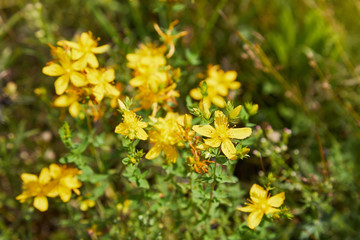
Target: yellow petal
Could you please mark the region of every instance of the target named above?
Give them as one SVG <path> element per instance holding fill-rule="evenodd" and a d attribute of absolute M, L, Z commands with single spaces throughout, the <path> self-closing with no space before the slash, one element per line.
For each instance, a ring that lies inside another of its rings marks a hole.
<path fill-rule="evenodd" d="M 170 161 L 170 162 L 175 163 L 177 159 L 177 152 L 175 147 L 170 145 L 164 145 L 163 150 L 165 154 Z"/>
<path fill-rule="evenodd" d="M 136 133 L 136 137 L 141 140 L 146 140 L 148 137 L 147 133 L 142 129 L 140 128 L 138 129 L 137 129 Z"/>
<path fill-rule="evenodd" d="M 263 211 L 259 210 L 254 212 L 253 212 L 248 216 L 247 221 L 249 228 L 253 229 L 260 224 L 261 221 L 264 214 Z"/>
<path fill-rule="evenodd" d="M 105 91 L 107 95 L 108 96 L 112 97 L 116 97 L 120 95 L 120 93 L 118 89 L 117 89 L 112 85 L 108 83 L 106 84 L 105 85 Z"/>
<path fill-rule="evenodd" d="M 216 112 L 215 110 L 215 115 L 214 124 L 216 129 L 217 129 L 221 128 L 225 126 L 227 128 L 228 123 L 228 119 L 227 118 L 222 111 L 217 110 Z"/>
<path fill-rule="evenodd" d="M 97 102 L 101 102 L 101 101 L 104 97 L 105 90 L 103 85 L 97 85 L 92 89 L 93 95 L 94 95 Z"/>
<path fill-rule="evenodd" d="M 92 52 L 96 54 L 100 54 L 105 52 L 109 50 L 108 49 L 111 47 L 107 44 L 97 47 L 91 49 Z"/>
<path fill-rule="evenodd" d="M 252 129 L 247 127 L 243 128 L 232 128 L 228 130 L 228 134 L 229 138 L 242 139 L 244 139 L 250 136 L 252 132 Z"/>
<path fill-rule="evenodd" d="M 72 73 L 71 71 L 70 78 L 73 85 L 74 83 L 74 86 L 79 87 L 87 85 L 86 77 L 82 74 L 78 72 L 73 71 Z"/>
<path fill-rule="evenodd" d="M 49 76 L 59 76 L 64 74 L 64 70 L 63 69 L 59 64 L 52 63 L 48 65 L 43 68 L 42 71 L 43 73 Z"/>
<path fill-rule="evenodd" d="M 148 123 L 146 122 L 138 122 L 137 125 L 139 128 L 144 128 L 148 126 Z"/>
<path fill-rule="evenodd" d="M 192 89 L 190 92 L 190 96 L 196 100 L 201 100 L 203 97 L 199 88 L 195 88 L 197 89 Z"/>
<path fill-rule="evenodd" d="M 209 146 L 205 144 L 201 144 L 197 146 L 196 149 L 203 151 L 207 150 L 209 147 Z"/>
<path fill-rule="evenodd" d="M 258 202 L 263 200 L 267 198 L 267 194 L 268 192 L 262 187 L 256 184 L 253 184 L 250 190 L 250 197 L 254 202 Z"/>
<path fill-rule="evenodd" d="M 88 34 L 87 32 L 83 32 L 80 36 L 80 44 L 87 46 L 90 46 L 93 42 L 94 44 L 94 40 L 90 37 L 92 36 L 90 31 Z"/>
<path fill-rule="evenodd" d="M 111 69 L 107 69 L 103 74 L 104 79 L 106 82 L 110 82 L 114 81 L 115 77 L 115 72 L 113 68 L 109 68 Z"/>
<path fill-rule="evenodd" d="M 266 209 L 265 214 L 270 214 L 278 212 L 279 210 L 275 208 L 270 207 Z"/>
<path fill-rule="evenodd" d="M 224 97 L 228 95 L 228 87 L 225 85 L 220 84 L 216 86 L 215 85 L 217 93 L 222 96 L 224 96 Z"/>
<path fill-rule="evenodd" d="M 60 46 L 67 46 L 74 49 L 80 49 L 80 48 L 79 44 L 71 41 L 61 40 L 62 41 L 58 41 L 57 44 Z"/>
<path fill-rule="evenodd" d="M 60 76 L 55 82 L 54 84 L 56 93 L 58 95 L 62 95 L 64 93 L 68 86 L 69 82 L 69 75 L 67 74 Z"/>
<path fill-rule="evenodd" d="M 214 148 L 219 147 L 221 144 L 221 139 L 217 138 L 212 138 L 208 139 L 204 139 L 205 144 Z"/>
<path fill-rule="evenodd" d="M 21 173 L 21 178 L 24 183 L 35 182 L 39 181 L 38 180 L 38 177 L 37 176 L 33 174 L 23 173 L 22 175 Z"/>
<path fill-rule="evenodd" d="M 48 183 L 51 179 L 51 177 L 50 172 L 48 168 L 43 168 L 40 173 L 39 178 L 39 183 L 44 185 L 44 184 Z"/>
<path fill-rule="evenodd" d="M 16 200 L 20 201 L 22 203 L 26 201 L 27 199 L 32 197 L 27 190 L 26 192 L 24 192 L 16 197 Z"/>
<path fill-rule="evenodd" d="M 71 189 L 68 188 L 64 186 L 59 186 L 59 189 L 58 189 L 60 197 L 63 202 L 68 202 L 70 200 L 71 196 Z"/>
<path fill-rule="evenodd" d="M 79 189 L 75 189 L 77 188 L 71 190 L 75 191 L 73 192 L 76 193 L 78 195 L 80 195 L 80 193 Z"/>
<path fill-rule="evenodd" d="M 65 107 L 69 106 L 72 102 L 69 96 L 65 95 L 61 95 L 61 96 L 55 99 L 53 105 L 56 107 Z"/>
<path fill-rule="evenodd" d="M 74 189 L 79 188 L 83 185 L 82 184 L 75 176 L 69 176 L 62 179 L 62 181 L 63 185 L 67 187 L 67 188 Z"/>
<path fill-rule="evenodd" d="M 285 193 L 283 192 L 280 193 L 275 195 L 268 199 L 268 204 L 273 207 L 280 207 L 283 203 L 285 199 Z"/>
<path fill-rule="evenodd" d="M 82 108 L 80 103 L 76 102 L 75 102 L 71 104 L 69 108 L 69 113 L 70 113 L 72 117 L 76 118 L 81 111 Z"/>
<path fill-rule="evenodd" d="M 99 66 L 99 63 L 96 57 L 93 53 L 89 53 L 84 56 L 84 57 L 91 67 L 96 68 L 100 67 Z"/>
<path fill-rule="evenodd" d="M 53 198 L 58 196 L 58 187 L 56 182 L 53 183 L 55 184 L 51 184 L 50 183 L 51 187 L 49 187 L 49 191 L 48 191 L 46 196 L 49 197 Z"/>
<path fill-rule="evenodd" d="M 256 211 L 256 208 L 252 205 L 248 205 L 248 206 L 237 208 L 237 210 L 244 212 L 252 212 Z"/>
<path fill-rule="evenodd" d="M 221 149 L 224 154 L 228 159 L 232 160 L 236 160 L 236 155 L 235 157 L 236 150 L 233 144 L 230 139 L 226 139 L 225 141 L 224 139 L 221 145 Z"/>
<path fill-rule="evenodd" d="M 157 157 L 161 152 L 162 149 L 161 144 L 155 144 L 149 151 L 145 156 L 146 159 L 153 159 Z"/>
<path fill-rule="evenodd" d="M 85 68 L 87 65 L 87 60 L 86 55 L 84 55 L 80 58 L 74 63 L 72 64 L 72 68 L 78 71 L 85 69 Z"/>
<path fill-rule="evenodd" d="M 42 212 L 46 211 L 48 208 L 48 201 L 46 197 L 44 196 L 39 196 L 35 197 L 33 204 L 34 207 Z"/>
<path fill-rule="evenodd" d="M 236 81 L 232 82 L 230 85 L 229 83 L 229 88 L 232 89 L 239 89 L 241 87 L 241 83 Z"/>
<path fill-rule="evenodd" d="M 72 49 L 71 54 L 72 61 L 73 60 L 77 60 L 81 58 L 84 54 L 83 52 L 76 49 Z"/>
<path fill-rule="evenodd" d="M 234 81 L 235 80 L 237 76 L 237 72 L 235 71 L 227 71 L 224 75 L 224 80 L 230 82 Z"/>
<path fill-rule="evenodd" d="M 99 71 L 95 69 L 94 70 L 90 69 L 92 70 L 87 70 L 87 76 L 89 83 L 92 83 L 90 84 L 96 85 L 100 83 Z"/>
<path fill-rule="evenodd" d="M 224 108 L 225 106 L 225 101 L 222 97 L 218 96 L 213 96 L 211 99 L 212 102 L 217 106 L 221 108 Z"/>
<path fill-rule="evenodd" d="M 215 129 L 210 125 L 201 126 L 199 125 L 195 125 L 192 127 L 192 131 L 193 130 L 197 133 L 203 136 L 208 137 L 212 137 L 214 135 L 215 131 Z"/>
<path fill-rule="evenodd" d="M 126 128 L 126 125 L 124 123 L 120 123 L 116 126 L 115 130 L 115 134 L 116 133 L 124 135 L 123 133 Z"/>
<path fill-rule="evenodd" d="M 144 77 L 142 75 L 138 75 L 140 76 L 137 76 L 133 78 L 129 81 L 129 84 L 133 87 L 138 87 L 144 84 L 146 83 L 144 82 L 146 82 Z"/>
<path fill-rule="evenodd" d="M 130 53 L 126 55 L 126 59 L 130 62 L 134 62 L 138 60 L 138 55 L 133 53 Z"/>

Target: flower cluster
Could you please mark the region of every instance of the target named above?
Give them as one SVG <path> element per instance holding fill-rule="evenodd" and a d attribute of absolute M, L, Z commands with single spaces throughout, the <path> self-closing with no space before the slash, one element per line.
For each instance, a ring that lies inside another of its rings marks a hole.
<path fill-rule="evenodd" d="M 78 196 L 80 193 L 79 189 L 83 184 L 77 179 L 77 175 L 81 174 L 81 171 L 76 168 L 65 165 L 60 166 L 56 164 L 52 164 L 47 168 L 43 168 L 40 173 L 39 177 L 33 174 L 25 173 L 21 174 L 21 178 L 23 182 L 23 193 L 17 196 L 16 199 L 23 203 L 28 199 L 34 197 L 33 206 L 42 212 L 48 210 L 48 202 L 47 197 L 55 197 L 59 196 L 63 202 L 67 202 L 70 200 L 73 190 Z"/>
<path fill-rule="evenodd" d="M 88 103 L 88 106 L 91 107 L 91 114 L 96 117 L 99 117 L 100 113 L 96 106 L 100 104 L 104 97 L 108 97 L 116 100 L 120 94 L 119 87 L 113 85 L 115 78 L 115 71 L 111 68 L 99 68 L 99 62 L 95 54 L 100 54 L 105 52 L 109 49 L 109 45 L 98 46 L 99 39 L 95 39 L 90 32 L 85 32 L 80 35 L 76 42 L 63 40 L 58 42 L 56 47 L 50 45 L 52 53 L 55 59 L 47 64 L 42 70 L 45 75 L 58 77 L 54 83 L 56 94 L 61 96 L 54 100 L 54 106 L 59 107 L 69 107 L 69 112 L 73 117 L 77 117 L 80 113 L 84 112 L 81 103 Z"/>
<path fill-rule="evenodd" d="M 176 82 L 181 76 L 181 69 L 170 66 L 167 61 L 175 54 L 175 41 L 186 35 L 186 31 L 173 34 L 174 27 L 179 21 L 173 21 L 165 32 L 158 25 L 154 24 L 155 31 L 159 34 L 164 43 L 159 46 L 151 43 L 141 44 L 135 52 L 126 54 L 127 67 L 132 70 L 132 76 L 129 82 L 130 88 L 125 89 L 136 92 L 133 100 L 127 97 L 123 101 L 119 99 L 120 93 L 119 87 L 114 85 L 115 71 L 111 68 L 100 68 L 96 54 L 104 53 L 109 47 L 108 45 L 98 46 L 98 39 L 94 38 L 90 32 L 84 33 L 74 42 L 62 40 L 57 43 L 58 47 L 50 46 L 55 59 L 42 69 L 44 74 L 58 77 L 55 83 L 56 94 L 60 95 L 53 104 L 58 107 L 69 107 L 70 114 L 74 117 L 84 114 L 92 114 L 95 119 L 101 116 L 98 105 L 107 97 L 112 99 L 112 103 L 118 102 L 122 116 L 121 122 L 115 127 L 114 132 L 123 136 L 123 148 L 127 155 L 122 159 L 124 175 L 131 182 L 143 188 L 151 188 L 146 179 L 147 172 L 142 173 L 138 167 L 142 158 L 152 160 L 161 156 L 167 164 L 181 164 L 181 159 L 185 159 L 188 166 L 181 168 L 190 173 L 190 177 L 196 176 L 211 184 L 208 212 L 211 208 L 211 203 L 218 200 L 214 197 L 215 185 L 224 182 L 233 181 L 218 166 L 222 164 L 230 166 L 235 160 L 247 157 L 250 150 L 243 140 L 252 135 L 252 125 L 248 123 L 248 118 L 258 112 L 257 104 L 246 103 L 244 109 L 242 105 L 235 106 L 228 100 L 230 90 L 240 89 L 241 83 L 236 81 L 237 71 L 224 71 L 217 65 L 208 65 L 207 76 L 201 81 L 199 87 L 191 90 L 190 96 L 201 102 L 193 104 L 188 97 L 187 105 L 191 113 L 196 116 L 195 120 L 188 114 L 180 114 L 174 110 L 177 104 L 176 99 L 179 95 Z M 82 172 L 75 168 L 53 164 L 48 168 L 44 168 L 38 177 L 32 174 L 22 174 L 24 192 L 16 198 L 22 202 L 29 198 L 35 197 L 33 206 L 41 211 L 46 211 L 48 207 L 47 197 L 60 197 L 63 202 L 69 201 L 72 191 L 79 195 L 79 187 L 83 184 L 75 177 Z M 275 213 L 285 200 L 285 194 L 281 193 L 271 197 L 266 190 L 254 183 L 250 191 L 250 200 L 246 207 L 239 208 L 240 211 L 251 212 L 248 221 L 249 227 L 253 229 L 259 224 L 264 214 Z M 94 199 L 81 199 L 80 208 L 84 212 L 95 205 Z M 125 215 L 129 212 L 130 200 L 126 200 L 123 205 L 116 206 Z M 137 148 L 139 140 L 147 141 L 148 145 L 144 144 Z M 244 127 L 236 126 L 241 120 Z M 103 179 L 103 174 L 99 174 L 99 179 Z M 83 110 L 92 108 L 92 112 Z M 198 176 L 194 172 L 206 176 Z M 205 187 L 201 182 L 201 188 Z"/>
<path fill-rule="evenodd" d="M 175 69 L 168 65 L 167 64 L 165 54 L 168 45 L 170 47 L 170 51 L 167 57 L 171 57 L 175 51 L 174 40 L 186 34 L 186 32 L 172 36 L 171 31 L 176 23 L 172 23 L 169 28 L 166 35 L 162 32 L 157 24 L 154 25 L 155 28 L 163 38 L 165 42 L 164 45 L 158 46 L 151 44 L 141 44 L 135 53 L 130 53 L 125 56 L 128 61 L 127 66 L 133 70 L 133 77 L 128 84 L 137 89 L 137 96 L 134 98 L 140 100 L 141 108 L 148 109 L 152 108 L 156 112 L 160 106 L 161 107 L 169 108 L 169 102 L 176 103 L 174 98 L 179 97 L 179 93 L 175 90 L 176 86 L 175 82 L 180 76 L 180 69 Z"/>

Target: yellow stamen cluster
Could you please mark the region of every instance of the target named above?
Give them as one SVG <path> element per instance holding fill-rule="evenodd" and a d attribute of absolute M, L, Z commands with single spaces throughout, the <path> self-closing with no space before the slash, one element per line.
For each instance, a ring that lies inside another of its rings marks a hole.
<path fill-rule="evenodd" d="M 20 176 L 23 181 L 23 193 L 17 196 L 16 199 L 23 203 L 29 198 L 35 197 L 33 202 L 33 206 L 39 210 L 43 212 L 48 209 L 48 202 L 47 197 L 55 197 L 59 196 L 63 202 L 67 202 L 70 200 L 73 190 L 78 196 L 80 193 L 79 189 L 83 184 L 77 179 L 77 175 L 81 174 L 81 171 L 76 168 L 70 167 L 66 165 L 60 166 L 56 164 L 52 164 L 47 168 L 43 168 L 40 173 L 39 177 L 33 174 L 24 173 Z"/>
<path fill-rule="evenodd" d="M 50 45 L 53 55 L 55 59 L 47 64 L 43 69 L 43 73 L 49 76 L 53 76 L 58 77 L 55 82 L 55 90 L 57 95 L 62 95 L 54 101 L 54 106 L 59 107 L 69 107 L 69 112 L 73 117 L 77 117 L 82 110 L 81 103 L 87 102 L 92 109 L 95 116 L 99 115 L 99 111 L 96 110 L 96 106 L 100 103 L 105 96 L 112 98 L 118 98 L 120 94 L 120 90 L 112 84 L 115 79 L 115 74 L 114 69 L 110 68 L 106 69 L 102 68 L 99 69 L 99 63 L 95 54 L 99 54 L 103 53 L 109 49 L 109 45 L 98 46 L 98 39 L 94 39 L 91 32 L 83 32 L 77 40 L 77 42 L 73 42 L 64 40 L 58 42 L 56 47 Z"/>

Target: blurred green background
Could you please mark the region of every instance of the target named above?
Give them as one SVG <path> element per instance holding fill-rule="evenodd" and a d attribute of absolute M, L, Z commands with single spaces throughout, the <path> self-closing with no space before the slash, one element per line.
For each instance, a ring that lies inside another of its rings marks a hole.
<path fill-rule="evenodd" d="M 276 229 L 276 239 L 357 239 L 360 222 L 360 144 L 359 137 L 360 81 L 359 28 L 360 1 L 312 0 L 289 1 L 285 0 L 232 1 L 228 0 L 210 1 L 200 0 L 168 1 L 62 0 L 40 1 L 2 0 L 0 4 L 0 239 L 49 239 L 63 228 L 58 225 L 46 222 L 51 212 L 30 217 L 22 213 L 20 204 L 14 199 L 21 191 L 20 173 L 25 172 L 35 172 L 60 158 L 65 150 L 57 133 L 62 124 L 66 112 L 52 107 L 51 102 L 55 95 L 52 79 L 42 74 L 41 69 L 51 58 L 48 43 L 55 44 L 60 39 L 69 39 L 84 31 L 90 31 L 101 38 L 100 44 L 111 43 L 111 50 L 102 61 L 115 68 L 118 82 L 127 83 L 132 73 L 127 69 L 125 55 L 133 50 L 142 42 L 154 41 L 159 38 L 153 28 L 155 22 L 165 29 L 174 19 L 179 19 L 178 31 L 185 30 L 190 33 L 177 42 L 175 56 L 168 61 L 173 65 L 182 69 L 181 81 L 178 88 L 181 94 L 180 110 L 185 111 L 185 97 L 199 82 L 198 73 L 205 73 L 208 64 L 219 64 L 224 70 L 237 70 L 238 80 L 242 83 L 241 92 L 232 99 L 236 103 L 252 102 L 259 104 L 259 112 L 252 121 L 262 126 L 271 125 L 273 129 L 292 129 L 292 136 L 289 140 L 287 155 L 281 157 L 289 168 L 275 167 L 273 161 L 277 156 L 264 157 L 264 166 L 291 180 L 279 186 L 292 192 L 285 201 L 296 217 L 284 227 Z M 261 169 L 258 158 L 253 155 L 238 166 L 237 176 L 246 185 L 251 184 Z M 47 224 L 47 228 L 39 227 L 38 223 Z"/>

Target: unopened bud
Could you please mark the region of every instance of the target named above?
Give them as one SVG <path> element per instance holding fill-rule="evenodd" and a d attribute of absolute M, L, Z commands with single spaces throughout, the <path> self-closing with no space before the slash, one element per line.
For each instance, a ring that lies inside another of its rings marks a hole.
<path fill-rule="evenodd" d="M 126 111 L 127 109 L 124 103 L 119 99 L 118 98 L 118 103 L 120 108 L 122 111 Z"/>
<path fill-rule="evenodd" d="M 232 120 L 236 119 L 240 113 L 240 112 L 242 108 L 242 106 L 240 105 L 238 106 L 232 110 L 229 114 L 229 119 Z"/>

